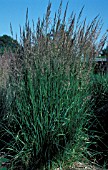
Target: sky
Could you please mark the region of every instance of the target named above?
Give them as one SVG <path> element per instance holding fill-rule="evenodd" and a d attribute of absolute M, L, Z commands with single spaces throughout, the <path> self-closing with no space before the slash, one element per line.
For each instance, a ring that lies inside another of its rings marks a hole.
<path fill-rule="evenodd" d="M 5 35 L 3 34 L 11 35 L 10 28 L 10 22 L 12 25 L 14 36 L 15 39 L 16 33 L 19 38 L 20 32 L 19 26 L 23 27 L 25 23 L 26 13 L 27 7 L 28 9 L 28 14 L 30 23 L 32 23 L 32 19 L 36 25 L 37 21 L 38 17 L 39 17 L 42 19 L 45 14 L 46 10 L 49 0 L 0 0 L 0 36 Z M 74 11 L 74 13 L 79 14 L 80 11 L 83 6 L 84 6 L 83 15 L 82 13 L 82 18 L 87 18 L 87 23 L 91 22 L 94 18 L 96 16 L 99 14 L 101 18 L 103 23 L 103 27 L 101 33 L 102 36 L 108 28 L 108 0 L 69 0 L 69 4 L 67 14 L 67 18 L 69 17 L 72 11 Z M 52 4 L 51 16 L 53 20 L 53 18 L 54 14 L 57 10 L 59 6 L 61 0 L 50 0 L 50 1 Z M 66 4 L 68 0 L 63 0 L 62 12 L 63 11 L 65 10 Z"/>

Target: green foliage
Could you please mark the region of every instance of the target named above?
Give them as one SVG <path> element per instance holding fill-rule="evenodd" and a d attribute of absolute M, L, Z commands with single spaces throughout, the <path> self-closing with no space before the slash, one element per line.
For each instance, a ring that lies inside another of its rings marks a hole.
<path fill-rule="evenodd" d="M 95 118 L 91 119 L 91 122 L 90 122 L 92 126 L 91 127 L 90 132 L 91 134 L 93 130 L 94 131 L 94 135 L 98 137 L 96 138 L 94 138 L 93 141 L 96 142 L 91 148 L 97 151 L 96 157 L 97 158 L 95 159 L 100 161 L 98 163 L 102 164 L 101 165 L 105 163 L 106 162 L 107 167 L 108 165 L 108 131 L 108 123 L 107 125 L 108 119 L 108 115 L 107 117 L 108 111 L 108 76 L 107 74 L 105 75 L 94 75 L 92 78 L 92 88 L 93 86 L 92 93 L 92 99 L 94 102 L 92 103 L 94 103 L 92 107 L 94 115 Z"/>
<path fill-rule="evenodd" d="M 58 153 L 63 152 L 63 151 L 68 143 L 71 143 L 73 149 L 77 145 L 85 150 L 88 144 L 86 146 L 86 137 L 87 139 L 86 130 L 83 129 L 88 125 L 86 119 L 91 116 L 86 113 L 89 113 L 89 104 L 88 99 L 86 99 L 89 94 L 89 88 L 82 81 L 82 85 L 79 87 L 81 82 L 75 78 L 72 73 L 68 78 L 66 74 L 61 71 L 57 69 L 54 73 L 50 73 L 47 68 L 44 76 L 41 72 L 38 67 L 38 70 L 34 70 L 36 71 L 33 78 L 29 70 L 24 70 L 23 77 L 16 89 L 16 98 L 10 106 L 9 111 L 8 120 L 10 116 L 8 128 L 4 126 L 5 130 L 9 135 L 11 143 L 7 144 L 9 149 L 13 155 L 14 164 L 18 165 L 17 163 L 22 162 L 25 168 L 30 169 L 33 165 L 36 169 L 39 165 L 46 164 L 50 164 L 52 159 Z M 11 87 L 13 83 L 16 87 L 14 80 L 11 85 Z"/>
<path fill-rule="evenodd" d="M 2 166 L 2 164 L 8 162 L 8 159 L 6 158 L 0 157 L 0 169 L 3 170 L 7 170 L 7 167 L 6 166 Z"/>
<path fill-rule="evenodd" d="M 12 52 L 16 52 L 15 51 L 19 46 L 18 42 L 9 36 L 8 35 L 4 35 L 0 37 L 0 53 L 3 54 L 5 50 L 10 51 L 8 50 L 12 50 Z"/>
<path fill-rule="evenodd" d="M 55 15 L 54 22 L 50 24 L 51 3 L 48 5 L 46 13 L 42 21 L 39 17 L 36 28 L 33 23 L 33 31 L 30 27 L 28 19 L 28 9 L 26 16 L 26 21 L 24 29 L 20 29 L 21 37 L 21 46 L 24 48 L 20 50 L 22 57 L 21 59 L 18 53 L 15 53 L 14 58 L 9 66 L 10 66 L 10 71 L 8 83 L 6 87 L 6 92 L 4 105 L 4 109 L 7 111 L 3 118 L 0 129 L 2 138 L 1 141 L 4 147 L 2 148 L 11 155 L 10 161 L 12 170 L 17 168 L 26 170 L 35 169 L 51 169 L 52 163 L 56 159 L 58 155 L 63 155 L 70 154 L 71 161 L 82 160 L 82 158 L 93 157 L 93 153 L 88 149 L 92 142 L 89 133 L 90 126 L 89 122 L 93 116 L 92 101 L 90 102 L 92 91 L 92 83 L 90 77 L 92 70 L 92 60 L 94 53 L 99 51 L 106 37 L 102 37 L 102 41 L 98 42 L 96 38 L 99 31 L 100 23 L 97 16 L 90 25 L 86 26 L 86 20 L 80 23 L 81 14 L 83 9 L 81 11 L 76 21 L 76 15 L 72 14 L 69 18 L 69 23 L 66 22 L 67 5 L 62 19 L 61 14 L 62 1 L 57 12 Z M 89 62 L 80 62 L 83 54 L 85 60 L 86 56 L 89 56 Z M 3 40 L 1 44 L 5 44 L 7 41 Z M 67 147 L 68 149 L 71 152 L 67 152 Z M 92 137 L 95 137 L 92 132 Z M 5 39 L 10 37 L 5 37 Z"/>

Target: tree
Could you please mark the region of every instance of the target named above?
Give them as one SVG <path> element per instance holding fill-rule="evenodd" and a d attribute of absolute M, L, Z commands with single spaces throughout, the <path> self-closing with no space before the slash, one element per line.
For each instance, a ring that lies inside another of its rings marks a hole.
<path fill-rule="evenodd" d="M 2 35 L 4 36 L 0 36 L 0 54 L 3 54 L 5 50 L 9 51 L 9 50 L 13 52 L 15 52 L 20 45 L 18 44 L 17 40 L 15 40 L 11 37 L 7 35 Z"/>

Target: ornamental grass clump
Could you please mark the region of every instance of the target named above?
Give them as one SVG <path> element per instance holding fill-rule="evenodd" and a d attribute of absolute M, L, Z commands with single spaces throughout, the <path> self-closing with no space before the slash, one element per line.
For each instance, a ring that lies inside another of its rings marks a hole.
<path fill-rule="evenodd" d="M 67 21 L 66 17 L 68 6 L 68 2 L 64 13 L 63 18 L 61 18 L 62 6 L 62 2 L 61 2 L 57 13 L 55 13 L 53 23 L 50 22 L 51 4 L 49 2 L 46 13 L 42 21 L 39 17 L 36 27 L 33 21 L 33 29 L 31 29 L 28 19 L 28 11 L 27 9 L 25 28 L 20 28 L 21 42 L 21 47 L 14 55 L 15 60 L 10 64 L 9 81 L 7 85 L 6 104 L 6 109 L 8 112 L 4 117 L 5 124 L 2 127 L 2 138 L 8 135 L 8 140 L 6 139 L 3 149 L 10 155 L 11 169 L 21 168 L 25 170 L 36 169 L 51 168 L 52 162 L 58 154 L 63 154 L 67 146 L 70 145 L 71 147 L 73 161 L 76 160 L 76 156 L 80 161 L 88 153 L 87 149 L 90 144 L 88 134 L 87 132 L 88 122 L 92 115 L 91 107 L 89 105 L 91 89 L 90 82 L 90 76 L 92 68 L 92 61 L 96 54 L 100 52 L 106 40 L 106 35 L 103 36 L 99 43 L 97 40 L 101 29 L 100 22 L 97 16 L 88 26 L 86 23 L 86 18 L 82 23 L 80 20 L 83 9 L 82 9 L 76 21 L 76 16 L 73 12 Z M 86 57 L 88 57 L 88 63 L 86 63 Z M 84 61 L 82 63 L 82 56 Z"/>
<path fill-rule="evenodd" d="M 80 80 L 76 80 L 72 73 L 67 78 L 67 74 L 59 72 L 55 73 L 49 75 L 48 69 L 44 75 L 43 75 L 39 69 L 36 72 L 36 76 L 33 80 L 31 74 L 29 70 L 25 73 L 23 78 L 20 82 L 16 89 L 16 97 L 13 99 L 16 101 L 10 101 L 10 111 L 8 115 L 8 127 L 4 125 L 4 129 L 11 141 L 7 145 L 7 150 L 13 156 L 12 159 L 14 166 L 20 164 L 20 160 L 24 169 L 26 168 L 31 169 L 32 165 L 36 168 L 40 165 L 47 163 L 48 165 L 51 164 L 51 161 L 57 153 L 62 152 L 68 143 L 71 143 L 72 147 L 76 144 L 79 148 L 75 151 L 81 154 L 85 150 L 87 137 L 86 128 L 84 129 L 87 125 L 86 117 L 90 119 L 88 113 L 87 115 L 89 109 L 87 109 L 89 102 L 87 98 L 89 94 L 89 88 L 83 84 L 83 86 L 80 85 Z"/>

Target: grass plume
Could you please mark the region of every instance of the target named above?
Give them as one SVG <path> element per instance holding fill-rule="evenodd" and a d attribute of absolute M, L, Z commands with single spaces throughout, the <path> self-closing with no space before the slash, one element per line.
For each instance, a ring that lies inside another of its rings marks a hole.
<path fill-rule="evenodd" d="M 27 170 L 46 167 L 50 169 L 54 159 L 59 154 L 63 155 L 68 147 L 71 149 L 70 155 L 72 156 L 73 161 L 80 160 L 89 155 L 88 147 L 91 145 L 88 134 L 89 128 L 89 121 L 93 115 L 91 108 L 90 102 L 92 91 L 91 84 L 92 64 L 93 58 L 99 54 L 104 45 L 107 38 L 106 34 L 98 41 L 99 34 L 101 30 L 101 21 L 97 15 L 88 26 L 85 19 L 80 23 L 83 7 L 81 10 L 78 17 L 72 12 L 71 16 L 67 19 L 66 15 L 68 8 L 68 2 L 64 12 L 63 17 L 61 17 L 62 11 L 62 0 L 59 7 L 59 8 L 54 17 L 53 22 L 50 21 L 51 7 L 51 3 L 49 3 L 45 15 L 42 20 L 38 17 L 37 25 L 33 24 L 33 30 L 30 26 L 28 16 L 28 8 L 26 15 L 26 23 L 22 30 L 20 26 L 20 46 L 10 61 L 8 74 L 9 78 L 6 84 L 6 101 L 5 108 L 7 111 L 3 117 L 1 130 L 2 138 L 2 144 L 7 135 L 9 140 L 6 139 L 3 149 L 5 149 L 10 156 L 11 164 L 10 169 L 20 168 L 21 163 L 22 168 Z M 83 56 L 85 62 L 80 62 Z M 88 63 L 85 61 L 88 56 Z"/>

